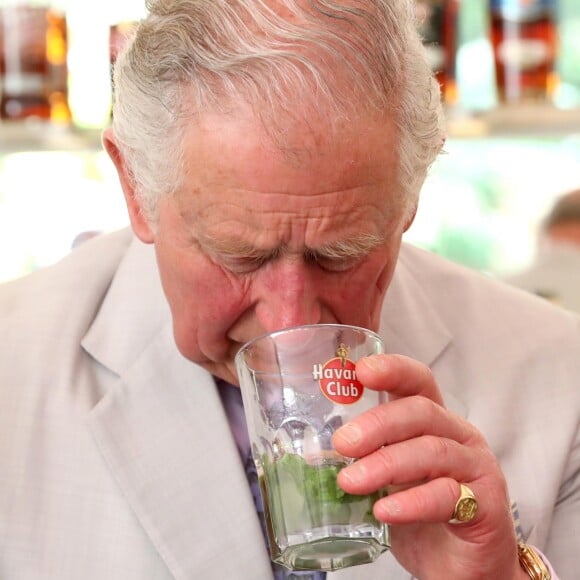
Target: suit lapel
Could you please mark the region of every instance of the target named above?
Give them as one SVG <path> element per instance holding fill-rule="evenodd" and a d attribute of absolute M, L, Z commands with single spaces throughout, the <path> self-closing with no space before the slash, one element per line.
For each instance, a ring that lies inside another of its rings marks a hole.
<path fill-rule="evenodd" d="M 113 373 L 106 393 L 91 414 L 90 423 L 97 444 L 122 493 L 153 544 L 175 578 L 271 578 L 270 566 L 244 471 L 212 377 L 207 373 L 181 356 L 174 345 L 171 322 L 152 263 L 151 249 L 136 244 L 128 251 L 95 322 L 82 343 L 88 352 Z"/>
<path fill-rule="evenodd" d="M 425 289 L 417 279 L 414 273 L 425 266 L 413 262 L 416 258 L 415 253 L 421 251 L 403 245 L 397 267 L 383 307 L 379 333 L 385 342 L 385 351 L 412 357 L 430 367 L 434 367 L 438 361 L 452 344 L 453 335 L 433 305 L 430 294 L 439 291 L 434 288 Z M 444 390 L 445 384 L 441 386 L 446 407 L 462 417 L 467 417 L 467 409 L 464 403 L 455 395 Z"/>

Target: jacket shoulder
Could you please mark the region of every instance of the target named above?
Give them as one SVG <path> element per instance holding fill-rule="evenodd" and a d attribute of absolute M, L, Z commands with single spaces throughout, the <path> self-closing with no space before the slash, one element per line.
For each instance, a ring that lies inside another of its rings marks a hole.
<path fill-rule="evenodd" d="M 0 285 L 0 325 L 10 333 L 10 329 L 20 328 L 34 333 L 45 323 L 51 321 L 63 323 L 69 318 L 79 312 L 94 313 L 107 290 L 117 268 L 133 238 L 132 233 L 127 228 L 117 232 L 101 235 L 86 242 L 57 263 L 15 280 Z M 95 305 L 91 310 L 90 304 Z"/>
<path fill-rule="evenodd" d="M 580 346 L 580 316 L 531 293 L 516 287 L 505 281 L 468 268 L 416 247 L 403 245 L 397 272 L 402 287 L 408 286 L 410 281 L 422 289 L 430 304 L 453 330 L 456 335 L 467 337 L 472 335 L 475 329 L 479 329 L 481 341 L 487 338 L 492 341 L 503 337 L 502 342 L 509 337 L 516 341 L 520 340 L 528 344 L 535 341 L 542 342 L 565 337 Z"/>

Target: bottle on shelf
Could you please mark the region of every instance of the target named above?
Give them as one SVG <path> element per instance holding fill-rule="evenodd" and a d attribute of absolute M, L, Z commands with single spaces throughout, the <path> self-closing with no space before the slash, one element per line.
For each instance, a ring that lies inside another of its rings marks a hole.
<path fill-rule="evenodd" d="M 556 60 L 556 69 L 558 73 L 558 83 L 554 97 L 554 103 L 557 107 L 567 109 L 580 108 L 580 2 L 576 0 L 558 0 L 557 15 L 558 44 L 559 48 Z"/>
<path fill-rule="evenodd" d="M 415 17 L 418 29 L 429 57 L 432 69 L 440 85 L 443 99 L 449 105 L 455 104 L 457 100 L 456 58 L 457 46 L 457 22 L 460 0 L 415 0 Z"/>
<path fill-rule="evenodd" d="M 501 103 L 539 102 L 551 100 L 558 83 L 555 65 L 557 54 L 557 24 L 555 0 L 489 0 L 491 41 L 493 46 L 498 96 Z"/>
<path fill-rule="evenodd" d="M 1 120 L 20 121 L 33 118 L 51 122 L 56 125 L 68 125 L 72 119 L 68 99 L 67 38 L 67 22 L 65 12 L 44 1 L 34 0 L 1 0 L 0 5 L 0 84 L 1 88 L 0 115 Z"/>

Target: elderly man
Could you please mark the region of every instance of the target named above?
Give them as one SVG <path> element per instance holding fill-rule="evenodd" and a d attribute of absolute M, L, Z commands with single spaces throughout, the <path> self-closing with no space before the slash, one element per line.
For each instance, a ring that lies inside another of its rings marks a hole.
<path fill-rule="evenodd" d="M 348 493 L 366 493 L 389 486 L 393 492 L 375 503 L 374 516 L 391 525 L 392 549 L 373 563 L 326 573 L 326 579 L 485 579 L 574 578 L 580 565 L 579 323 L 574 315 L 401 243 L 402 235 L 413 221 L 420 188 L 443 140 L 438 92 L 415 31 L 410 0 L 156 0 L 116 67 L 114 122 L 103 141 L 119 173 L 133 229 L 91 240 L 58 265 L 11 284 L 0 290 L 0 325 L 3 330 L 0 381 L 0 573 L 5 580 L 69 580 L 266 579 L 298 576 L 272 567 L 239 453 L 243 444 L 236 418 L 226 403 L 237 381 L 232 359 L 243 343 L 261 333 L 304 323 L 341 322 L 379 331 L 389 354 L 361 360 L 356 373 L 365 385 L 389 392 L 389 401 L 335 432 L 336 449 L 358 460 L 340 473 L 339 483 Z M 478 508 L 458 520 L 458 507 L 472 493 Z"/>

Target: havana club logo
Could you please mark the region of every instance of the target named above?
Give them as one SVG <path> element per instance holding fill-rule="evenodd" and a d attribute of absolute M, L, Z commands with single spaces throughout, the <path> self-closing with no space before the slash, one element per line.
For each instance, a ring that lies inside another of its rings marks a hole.
<path fill-rule="evenodd" d="M 344 405 L 348 405 L 356 403 L 362 396 L 364 389 L 363 385 L 357 380 L 355 368 L 355 364 L 352 360 L 348 359 L 349 349 L 346 345 L 340 344 L 336 352 L 336 357 L 331 359 L 323 364 L 315 364 L 312 371 L 314 380 L 318 380 L 322 393 L 330 400 L 336 403 Z"/>

